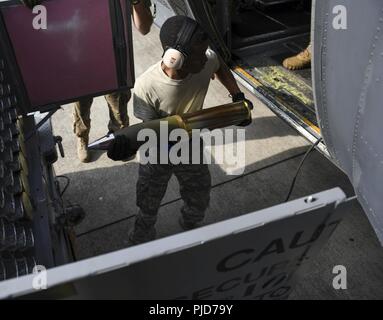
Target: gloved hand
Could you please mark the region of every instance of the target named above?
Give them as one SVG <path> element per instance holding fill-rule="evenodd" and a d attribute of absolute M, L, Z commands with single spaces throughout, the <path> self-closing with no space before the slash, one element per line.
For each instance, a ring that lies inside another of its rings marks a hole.
<path fill-rule="evenodd" d="M 28 7 L 28 8 L 33 9 L 34 6 L 41 4 L 41 2 L 44 0 L 22 0 L 23 4 Z"/>
<path fill-rule="evenodd" d="M 245 96 L 243 92 L 240 92 L 232 96 L 232 101 L 235 102 L 245 101 L 250 109 L 251 110 L 253 110 L 254 107 L 251 101 L 245 98 Z M 244 127 L 249 125 L 252 123 L 252 119 L 248 119 L 250 120 L 246 120 L 239 124 L 239 126 L 243 126 Z"/>
<path fill-rule="evenodd" d="M 124 160 L 134 156 L 136 153 L 136 151 L 131 150 L 129 144 L 129 140 L 126 136 L 117 135 L 112 143 L 108 149 L 107 154 L 109 158 L 115 161 Z"/>

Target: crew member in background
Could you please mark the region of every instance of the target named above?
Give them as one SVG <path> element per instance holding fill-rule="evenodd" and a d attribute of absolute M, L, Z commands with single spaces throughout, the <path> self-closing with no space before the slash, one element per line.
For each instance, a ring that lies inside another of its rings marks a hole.
<path fill-rule="evenodd" d="M 234 102 L 246 100 L 244 95 L 240 90 L 232 74 L 225 64 L 220 62 L 216 53 L 208 47 L 209 43 L 207 35 L 202 29 L 199 24 L 192 19 L 184 16 L 175 16 L 167 20 L 163 25 L 160 32 L 160 39 L 165 53 L 163 59 L 150 68 L 136 80 L 133 98 L 134 113 L 137 118 L 146 121 L 163 118 L 170 115 L 181 114 L 197 111 L 202 109 L 211 78 L 215 76 L 227 89 L 231 95 Z M 185 230 L 196 228 L 203 219 L 210 200 L 211 180 L 208 165 L 202 163 L 198 164 L 140 164 L 136 194 L 137 205 L 140 209 L 136 219 L 134 229 L 129 238 L 131 244 L 138 244 L 156 239 L 155 225 L 159 208 L 166 191 L 169 180 L 174 172 L 180 185 L 180 193 L 184 203 L 179 221 L 181 227 Z M 123 136 L 117 136 L 108 151 L 108 156 L 114 160 L 122 160 L 131 156 L 135 153 L 129 150 L 129 140 Z M 248 105 L 252 108 L 252 104 L 249 100 Z"/>
<path fill-rule="evenodd" d="M 89 134 L 91 126 L 90 112 L 91 106 L 93 102 L 93 98 L 85 98 L 75 103 L 73 115 L 74 117 L 74 132 L 78 138 L 77 145 L 77 152 L 80 162 L 90 162 L 90 154 L 88 148 L 89 138 Z M 105 96 L 106 101 L 109 109 L 109 114 L 110 120 L 108 126 L 109 132 L 113 132 L 129 125 L 129 119 L 127 111 L 127 106 L 131 96 L 131 91 L 119 92 L 109 94 Z M 139 32 L 144 35 L 149 33 L 151 26 L 153 22 L 153 18 L 150 10 L 151 0 L 132 0 L 132 16 L 134 25 Z"/>
<path fill-rule="evenodd" d="M 287 58 L 283 61 L 283 65 L 286 69 L 291 70 L 298 70 L 306 68 L 311 66 L 312 48 L 312 44 L 310 43 L 308 47 L 298 54 L 294 56 Z"/>
<path fill-rule="evenodd" d="M 90 111 L 93 102 L 93 98 L 85 98 L 75 103 L 73 115 L 74 119 L 74 132 L 78 138 L 77 147 L 77 153 L 81 162 L 90 162 L 90 154 L 88 150 L 89 134 L 91 126 Z M 131 91 L 125 92 L 117 92 L 106 95 L 105 97 L 109 110 L 110 120 L 108 126 L 109 132 L 113 132 L 129 125 L 129 120 L 127 112 L 127 105 L 131 96 Z M 153 17 L 150 10 L 151 0 L 131 0 L 133 24 L 140 33 L 144 35 L 150 32 L 151 27 L 153 23 Z M 45 0 L 22 0 L 25 5 L 32 9 L 35 6 L 40 4 Z"/>

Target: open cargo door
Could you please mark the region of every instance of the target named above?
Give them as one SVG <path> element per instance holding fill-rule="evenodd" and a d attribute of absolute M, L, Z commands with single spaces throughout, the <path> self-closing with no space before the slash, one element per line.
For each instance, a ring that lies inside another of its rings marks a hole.
<path fill-rule="evenodd" d="M 383 3 L 379 0 L 360 1 L 356 0 L 320 0 L 315 3 L 315 15 L 313 36 L 314 40 L 314 81 L 316 104 L 321 131 L 329 152 L 339 166 L 346 172 L 354 186 L 358 198 L 366 213 L 381 243 L 383 243 L 383 203 L 382 199 L 383 161 L 382 126 L 383 112 L 382 104 L 383 96 L 383 55 Z"/>
<path fill-rule="evenodd" d="M 51 269 L 46 272 L 6 281 L 0 283 L 0 298 L 18 298 L 107 299 L 287 299 L 300 273 L 304 271 L 307 261 L 315 256 L 337 227 L 351 201 L 345 201 L 345 194 L 339 189 L 333 189 L 309 197 L 300 199 L 183 233 L 93 258 Z M 40 285 L 47 285 L 48 290 L 36 290 Z"/>
<path fill-rule="evenodd" d="M 128 0 L 48 0 L 43 3 L 45 9 L 34 12 L 17 1 L 0 1 L 0 40 L 1 52 L 12 68 L 10 90 L 15 92 L 20 99 L 19 107 L 24 114 L 38 110 L 43 111 L 50 109 L 52 105 L 59 105 L 76 101 L 83 97 L 96 96 L 130 88 L 134 86 L 134 78 L 131 24 L 131 6 Z"/>

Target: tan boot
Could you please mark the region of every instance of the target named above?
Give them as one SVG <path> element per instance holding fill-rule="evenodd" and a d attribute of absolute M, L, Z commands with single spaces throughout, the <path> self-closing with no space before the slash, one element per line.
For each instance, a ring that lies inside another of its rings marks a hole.
<path fill-rule="evenodd" d="M 81 162 L 86 163 L 90 161 L 90 154 L 88 148 L 88 146 L 89 138 L 78 137 L 77 147 L 77 151 L 78 157 Z"/>
<path fill-rule="evenodd" d="M 305 50 L 301 52 L 297 55 L 286 59 L 283 61 L 283 65 L 286 69 L 291 70 L 297 70 L 305 68 L 310 66 L 311 62 L 311 53 L 308 47 Z"/>

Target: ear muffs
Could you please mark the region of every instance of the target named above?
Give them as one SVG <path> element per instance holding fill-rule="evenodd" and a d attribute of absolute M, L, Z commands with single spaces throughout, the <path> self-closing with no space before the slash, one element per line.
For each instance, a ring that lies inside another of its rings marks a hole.
<path fill-rule="evenodd" d="M 178 70 L 181 69 L 185 61 L 185 57 L 184 54 L 177 50 L 173 48 L 170 48 L 165 51 L 162 61 L 167 68 Z"/>
<path fill-rule="evenodd" d="M 190 53 L 190 44 L 192 39 L 194 35 L 198 29 L 198 24 L 193 20 L 186 19 L 179 33 L 178 33 L 176 41 L 174 45 L 167 48 L 163 55 L 163 62 L 166 67 L 177 70 L 181 69 Z"/>

